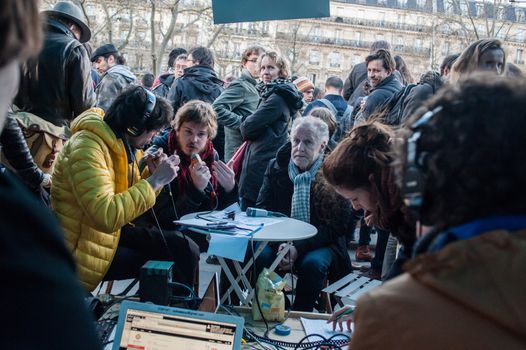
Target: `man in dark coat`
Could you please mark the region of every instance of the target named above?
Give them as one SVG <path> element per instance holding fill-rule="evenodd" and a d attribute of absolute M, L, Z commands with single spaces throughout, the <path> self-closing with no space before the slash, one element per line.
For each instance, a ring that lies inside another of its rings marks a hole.
<path fill-rule="evenodd" d="M 52 9 L 43 12 L 47 17 L 43 47 L 36 61 L 29 63 L 23 73 L 19 91 L 14 102 L 21 110 L 32 113 L 45 120 L 59 126 L 68 125 L 71 120 L 93 105 L 95 101 L 94 96 L 90 61 L 86 50 L 82 44 L 90 40 L 91 34 L 81 9 L 73 3 L 66 1 L 60 1 Z"/>
<path fill-rule="evenodd" d="M 101 80 L 96 89 L 96 106 L 101 108 L 107 111 L 115 99 L 126 89 L 132 84 L 136 84 L 136 77 L 127 66 L 125 66 L 126 61 L 119 53 L 113 44 L 105 44 L 96 49 L 91 57 L 91 61 L 94 62 L 97 70 L 101 75 Z"/>
<path fill-rule="evenodd" d="M 168 62 L 168 71 L 161 74 L 159 76 L 154 82 L 152 90 L 156 95 L 162 97 L 167 98 L 170 89 L 173 84 L 174 80 L 180 77 L 184 74 L 184 69 L 187 68 L 187 50 L 180 48 L 171 50 Z"/>
<path fill-rule="evenodd" d="M 232 157 L 237 148 L 242 144 L 243 140 L 240 130 L 240 127 L 243 117 L 250 115 L 256 110 L 260 97 L 256 87 L 259 72 L 257 68 L 257 61 L 259 57 L 265 50 L 259 46 L 249 46 L 243 53 L 241 61 L 241 65 L 243 69 L 240 77 L 232 82 L 214 102 L 213 107 L 217 114 L 217 120 L 219 125 L 225 127 L 225 161 L 228 162 Z"/>
<path fill-rule="evenodd" d="M 277 153 L 276 157 L 268 165 L 262 187 L 258 197 L 257 206 L 269 210 L 279 212 L 296 219 L 308 222 L 316 227 L 318 231 L 317 235 L 307 239 L 294 242 L 294 246 L 279 266 L 281 270 L 288 271 L 292 268 L 291 263 L 297 272 L 298 280 L 293 310 L 312 311 L 323 285 L 323 281 L 328 278 L 333 282 L 352 272 L 352 266 L 347 250 L 346 237 L 348 232 L 353 232 L 357 219 L 351 207 L 351 203 L 339 196 L 325 180 L 321 171 L 316 170 L 322 165 L 324 148 L 328 141 L 328 128 L 323 121 L 313 117 L 298 118 L 292 126 L 291 135 L 292 143 L 285 144 Z M 273 244 L 272 248 L 265 248 L 257 260 L 257 265 L 267 266 L 275 259 L 276 250 L 281 250 Z M 311 181 L 307 188 L 302 188 L 297 177 L 307 175 Z M 302 170 L 302 175 L 293 176 L 292 168 Z M 307 216 L 300 208 L 303 202 L 307 203 L 303 209 L 309 212 Z M 308 196 L 301 196 L 303 191 L 310 191 Z M 302 197 L 299 201 L 295 196 Z"/>
<path fill-rule="evenodd" d="M 395 62 L 388 50 L 380 49 L 376 53 L 369 55 L 366 59 L 368 74 L 368 79 L 372 88 L 370 93 L 361 109 L 362 116 L 365 120 L 375 112 L 379 112 L 385 103 L 397 92 L 403 88 L 403 86 L 398 80 L 393 73 L 395 72 Z"/>
<path fill-rule="evenodd" d="M 178 109 L 187 102 L 191 100 L 200 100 L 205 102 L 212 103 L 223 92 L 223 81 L 217 77 L 217 75 L 213 68 L 214 64 L 214 57 L 212 51 L 205 47 L 193 47 L 188 53 L 187 60 L 188 66 L 184 71 L 184 75 L 175 80 L 168 94 L 168 98 L 171 102 L 175 113 L 177 113 Z M 224 159 L 224 127 L 218 127 L 217 135 L 213 141 L 214 148 L 218 153 L 220 159 Z"/>
<path fill-rule="evenodd" d="M 343 98 L 348 101 L 351 106 L 356 99 L 357 98 L 363 96 L 355 94 L 360 90 L 364 90 L 358 88 L 367 78 L 367 67 L 366 62 L 362 62 L 355 65 L 349 74 L 349 75 L 345 81 L 343 88 Z M 374 54 L 379 49 L 391 50 L 390 45 L 387 41 L 381 40 L 372 43 L 370 50 L 370 54 Z M 352 94 L 357 97 L 351 99 Z"/>

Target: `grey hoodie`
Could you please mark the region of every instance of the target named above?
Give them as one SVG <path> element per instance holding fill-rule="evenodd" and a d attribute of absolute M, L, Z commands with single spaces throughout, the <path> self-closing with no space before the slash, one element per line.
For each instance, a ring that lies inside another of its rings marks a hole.
<path fill-rule="evenodd" d="M 96 88 L 96 106 L 101 108 L 106 112 L 110 106 L 118 95 L 130 85 L 136 83 L 136 77 L 127 66 L 121 65 L 115 65 L 108 70 L 103 76 Z"/>

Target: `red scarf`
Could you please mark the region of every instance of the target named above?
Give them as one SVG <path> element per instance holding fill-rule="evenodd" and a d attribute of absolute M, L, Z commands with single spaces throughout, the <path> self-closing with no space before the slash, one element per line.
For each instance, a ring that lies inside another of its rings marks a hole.
<path fill-rule="evenodd" d="M 172 130 L 168 137 L 168 151 L 170 156 L 176 152 L 180 158 L 180 162 L 179 166 L 180 170 L 178 175 L 175 180 L 177 183 L 179 193 L 181 194 L 185 192 L 185 187 L 193 182 L 190 174 L 191 156 L 187 156 L 181 149 L 178 143 L 175 130 Z M 214 157 L 215 151 L 211 140 L 208 140 L 203 151 L 199 155 L 209 168 L 212 175 L 210 181 L 213 187 L 213 191 L 211 194 L 211 203 L 214 204 L 218 185 L 217 180 L 212 171 L 212 165 L 215 160 Z"/>

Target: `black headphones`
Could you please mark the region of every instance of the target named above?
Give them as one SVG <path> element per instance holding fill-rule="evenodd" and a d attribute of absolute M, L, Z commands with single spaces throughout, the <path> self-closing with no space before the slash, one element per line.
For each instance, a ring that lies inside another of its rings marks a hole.
<path fill-rule="evenodd" d="M 428 156 L 428 152 L 419 152 L 418 147 L 418 142 L 421 136 L 421 128 L 429 123 L 432 118 L 442 110 L 442 106 L 438 106 L 432 110 L 425 113 L 421 118 L 411 125 L 411 129 L 413 130 L 413 135 L 407 140 L 406 149 L 406 162 L 403 179 L 402 194 L 406 205 L 413 210 L 417 210 L 422 206 L 424 185 L 423 180 L 423 173 L 426 169 L 426 165 Z"/>
<path fill-rule="evenodd" d="M 144 132 L 145 124 L 148 118 L 150 118 L 151 113 L 152 113 L 156 103 L 156 97 L 152 92 L 147 89 L 143 87 L 147 97 L 144 111 L 143 116 L 140 121 L 136 125 L 128 127 L 127 132 L 130 135 L 136 137 L 140 135 Z"/>

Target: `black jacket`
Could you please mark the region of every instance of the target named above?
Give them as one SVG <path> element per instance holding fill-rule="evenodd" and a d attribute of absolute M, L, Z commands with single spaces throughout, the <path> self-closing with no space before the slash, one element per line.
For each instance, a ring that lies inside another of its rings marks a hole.
<path fill-rule="evenodd" d="M 288 140 L 288 128 L 289 124 L 297 114 L 298 110 L 302 107 L 302 95 L 292 83 L 279 83 L 262 95 L 262 99 L 256 111 L 242 122 L 240 128 L 243 139 L 251 141 L 246 150 L 243 161 L 242 170 L 239 183 L 240 187 L 240 197 L 256 202 L 258 195 L 268 163 L 275 155 L 277 151 Z"/>
<path fill-rule="evenodd" d="M 402 122 L 404 122 L 421 106 L 442 87 L 444 83 L 439 73 L 437 72 L 429 72 L 423 75 L 417 86 L 414 87 L 409 93 L 404 104 L 404 108 L 402 116 Z"/>
<path fill-rule="evenodd" d="M 173 73 L 165 73 L 159 76 L 159 78 L 160 83 L 151 91 L 156 95 L 164 98 L 168 98 L 169 91 L 175 79 L 175 77 Z"/>
<path fill-rule="evenodd" d="M 216 72 L 210 67 L 202 65 L 197 65 L 185 69 L 183 76 L 175 80 L 168 94 L 168 98 L 171 102 L 175 113 L 177 113 L 178 109 L 187 102 L 191 100 L 199 100 L 213 104 L 214 100 L 223 92 L 223 81 L 217 77 Z M 213 141 L 214 147 L 222 161 L 224 158 L 224 127 L 218 126 L 217 134 Z"/>
<path fill-rule="evenodd" d="M 10 109 L 7 114 L 7 120 L 0 136 L 0 143 L 2 146 L 2 150 L 8 162 L 27 185 L 33 190 L 38 190 L 43 179 L 43 173 L 38 167 L 34 161 L 28 147 L 16 118 L 13 112 Z"/>
<path fill-rule="evenodd" d="M 379 85 L 370 92 L 372 93 L 369 94 L 362 113 L 366 120 L 368 118 L 375 112 L 379 112 L 387 101 L 397 92 L 404 87 L 396 77 L 394 73 L 388 76 L 388 77 L 381 81 Z"/>
<path fill-rule="evenodd" d="M 349 75 L 345 81 L 343 89 L 343 98 L 349 102 L 351 96 L 361 83 L 367 79 L 367 67 L 365 61 L 355 65 L 351 71 Z"/>
<path fill-rule="evenodd" d="M 57 220 L 52 213 L 33 197 L 19 182 L 0 174 L 0 202 L 2 215 L 0 217 L 0 269 L 4 282 L 0 292 L 0 299 L 4 301 L 1 314 L 8 320 L 2 327 L 2 346 L 7 349 L 42 349 L 65 350 L 73 349 L 86 350 L 102 349 L 94 328 L 93 319 L 84 304 L 84 293 L 75 270 L 75 262 L 64 242 L 64 234 Z"/>
<path fill-rule="evenodd" d="M 66 125 L 77 116 L 94 105 L 95 99 L 91 74 L 91 64 L 86 50 L 64 24 L 50 18 L 46 21 L 48 25 L 44 38 L 43 48 L 37 59 L 37 71 L 32 73 L 30 69 L 25 71 L 22 76 L 19 91 L 14 102 L 21 110 L 32 113 L 58 126 Z M 32 74 L 37 74 L 37 78 Z"/>
<path fill-rule="evenodd" d="M 351 206 L 350 202 L 339 196 L 325 180 L 320 170 L 311 183 L 310 205 L 311 209 L 310 216 L 310 223 L 316 227 L 319 232 L 314 237 L 293 243 L 298 251 L 299 259 L 309 252 L 322 247 L 330 247 L 338 258 L 338 268 L 336 272 L 341 276 L 348 274 L 352 269 L 351 262 L 347 251 L 346 236 L 353 233 L 357 222 L 358 218 Z M 288 175 L 288 166 L 291 156 L 291 146 L 289 141 L 277 151 L 276 158 L 272 159 L 267 168 L 256 206 L 265 209 L 282 213 L 290 217 L 294 186 Z"/>

